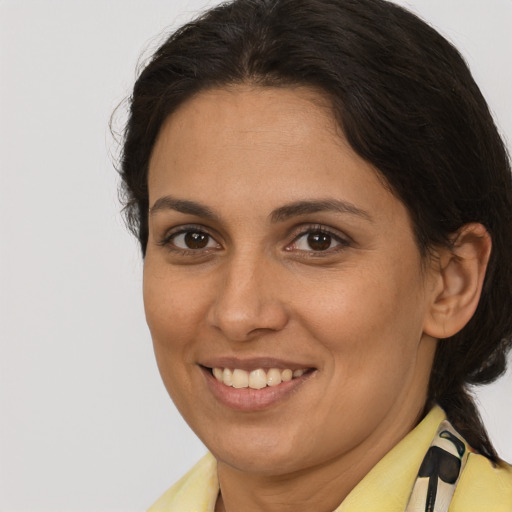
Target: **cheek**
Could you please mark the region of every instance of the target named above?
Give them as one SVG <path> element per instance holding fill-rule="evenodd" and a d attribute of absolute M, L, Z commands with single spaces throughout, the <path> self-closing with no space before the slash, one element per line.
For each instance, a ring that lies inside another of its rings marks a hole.
<path fill-rule="evenodd" d="M 168 380 L 174 375 L 180 374 L 188 361 L 190 352 L 200 320 L 204 315 L 199 288 L 187 279 L 180 278 L 171 274 L 164 266 L 157 266 L 151 259 L 147 257 L 144 268 L 144 274 L 143 291 L 146 320 L 151 333 L 156 358 L 164 382 L 169 385 Z"/>
<path fill-rule="evenodd" d="M 205 288 L 191 276 L 183 275 L 170 271 L 169 266 L 148 255 L 144 265 L 143 290 L 144 306 L 148 325 L 153 336 L 157 335 L 157 339 L 163 336 L 179 343 L 180 337 L 176 338 L 170 334 L 189 330 L 194 324 L 194 320 L 201 312 L 202 303 L 201 298 L 205 296 L 200 291 Z"/>
<path fill-rule="evenodd" d="M 334 365 L 343 366 L 343 374 L 347 376 L 370 372 L 390 366 L 396 370 L 414 359 L 422 333 L 424 313 L 421 279 L 416 267 L 401 269 L 397 266 L 384 269 L 365 268 L 363 272 L 341 274 L 317 287 L 317 292 L 306 300 L 302 300 L 300 306 L 310 331 L 330 352 Z"/>
<path fill-rule="evenodd" d="M 156 360 L 160 375 L 169 395 L 183 415 L 187 417 L 188 404 L 193 403 L 190 394 L 192 389 L 189 370 L 192 359 L 191 354 L 196 326 L 193 305 L 198 303 L 191 300 L 189 288 L 181 286 L 179 281 L 174 280 L 165 272 L 154 268 L 150 261 L 146 260 L 144 270 L 144 282 L 143 287 L 144 305 L 147 323 L 150 330 Z"/>

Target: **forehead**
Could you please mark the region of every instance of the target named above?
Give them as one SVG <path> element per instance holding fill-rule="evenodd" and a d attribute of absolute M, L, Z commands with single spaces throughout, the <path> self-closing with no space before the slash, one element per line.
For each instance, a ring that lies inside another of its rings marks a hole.
<path fill-rule="evenodd" d="M 307 142 L 308 132 L 319 129 L 329 133 L 341 143 L 343 137 L 334 137 L 339 130 L 335 121 L 329 101 L 314 89 L 304 87 L 282 88 L 239 85 L 221 89 L 211 89 L 198 93 L 182 104 L 163 123 L 152 154 L 150 171 L 157 149 L 163 145 L 176 149 L 199 144 L 204 147 L 205 143 L 215 140 L 215 144 L 220 148 L 231 145 L 235 136 L 239 144 L 245 144 L 245 149 L 262 143 L 294 145 L 299 145 Z M 265 142 L 265 134 L 269 135 Z"/>
<path fill-rule="evenodd" d="M 292 157 L 294 151 L 304 154 L 318 146 L 320 139 L 328 143 L 349 147 L 335 121 L 329 101 L 314 89 L 305 87 L 285 88 L 263 87 L 243 85 L 220 89 L 212 89 L 200 92 L 181 105 L 163 123 L 151 155 L 149 166 L 150 181 L 156 170 L 177 170 L 177 166 L 181 161 L 194 159 L 197 166 L 201 160 L 209 160 L 208 168 L 215 163 L 218 157 L 227 157 L 226 151 L 235 156 L 243 155 L 256 157 L 258 151 L 270 150 L 285 153 Z M 244 167 L 243 161 L 238 161 L 238 168 Z"/>
<path fill-rule="evenodd" d="M 272 209 L 282 203 L 306 199 L 324 199 L 328 196 L 352 202 L 373 203 L 374 208 L 392 212 L 390 208 L 396 200 L 383 184 L 379 173 L 367 162 L 357 155 L 344 138 L 337 124 L 329 101 L 314 89 L 302 87 L 288 88 L 239 86 L 226 89 L 216 89 L 201 92 L 182 105 L 163 124 L 151 157 L 149 177 L 150 204 L 164 194 L 200 201 L 213 206 L 225 207 L 245 200 L 251 202 L 257 197 L 258 203 Z"/>
<path fill-rule="evenodd" d="M 326 94 L 318 88 L 300 85 L 267 86 L 252 84 L 234 84 L 216 88 L 211 88 L 200 91 L 184 102 L 169 116 L 166 122 L 172 122 L 173 118 L 179 117 L 183 119 L 189 116 L 201 115 L 208 119 L 212 114 L 215 122 L 223 122 L 224 116 L 229 117 L 233 109 L 241 111 L 256 106 L 265 107 L 260 110 L 256 109 L 251 111 L 251 116 L 239 118 L 238 122 L 244 124 L 247 128 L 256 127 L 263 122 L 281 119 L 283 115 L 296 116 L 322 116 L 327 125 L 335 129 L 335 124 L 332 112 L 332 105 Z"/>

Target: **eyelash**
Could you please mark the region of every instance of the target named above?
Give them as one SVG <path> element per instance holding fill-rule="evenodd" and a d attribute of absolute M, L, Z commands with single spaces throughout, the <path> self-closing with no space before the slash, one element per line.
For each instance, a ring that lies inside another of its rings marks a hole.
<path fill-rule="evenodd" d="M 322 225 L 317 224 L 313 225 L 301 226 L 297 230 L 293 237 L 292 242 L 286 245 L 285 251 L 290 252 L 294 251 L 306 257 L 324 257 L 341 251 L 350 246 L 352 242 L 346 235 L 342 235 L 335 231 Z M 189 248 L 184 248 L 176 246 L 174 242 L 180 235 L 194 234 L 205 235 L 208 239 L 207 244 L 214 240 L 218 246 L 220 246 L 215 237 L 209 233 L 205 227 L 200 225 L 184 225 L 170 232 L 166 233 L 162 240 L 158 242 L 158 245 L 166 248 L 175 254 L 186 256 L 203 256 L 213 250 L 218 250 L 219 247 Z M 302 238 L 311 235 L 323 235 L 330 237 L 329 244 L 336 243 L 335 247 L 329 247 L 324 250 L 304 249 L 293 248 Z"/>
<path fill-rule="evenodd" d="M 333 247 L 329 247 L 324 250 L 316 250 L 312 249 L 306 250 L 297 249 L 297 251 L 302 252 L 307 257 L 323 257 L 337 253 L 345 249 L 351 245 L 351 240 L 346 235 L 344 236 L 333 230 L 322 225 L 315 224 L 317 225 L 310 225 L 300 228 L 300 232 L 295 235 L 292 241 L 285 250 L 291 251 L 290 247 L 297 244 L 301 238 L 312 235 L 325 235 L 326 237 L 330 237 L 330 245 L 334 242 L 338 243 Z"/>
<path fill-rule="evenodd" d="M 206 251 L 210 252 L 212 248 L 189 249 L 178 247 L 173 243 L 179 235 L 198 234 L 208 237 L 208 244 L 211 240 L 215 241 L 215 237 L 210 234 L 203 226 L 197 225 L 185 225 L 166 233 L 161 241 L 158 242 L 158 245 L 166 248 L 176 254 L 187 256 L 193 256 L 204 255 L 206 249 Z"/>

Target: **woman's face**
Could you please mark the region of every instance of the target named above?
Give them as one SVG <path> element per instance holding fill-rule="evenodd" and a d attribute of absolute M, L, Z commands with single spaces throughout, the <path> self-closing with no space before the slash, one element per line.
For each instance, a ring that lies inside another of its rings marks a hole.
<path fill-rule="evenodd" d="M 423 407 L 436 341 L 423 332 L 433 293 L 430 271 L 423 269 L 407 209 L 383 184 L 370 164 L 357 156 L 340 135 L 328 105 L 312 89 L 238 87 L 227 90 L 213 90 L 201 93 L 180 107 L 164 124 L 152 154 L 149 175 L 149 239 L 144 267 L 144 297 L 146 314 L 162 379 L 181 414 L 218 460 L 239 469 L 264 474 L 284 474 L 355 454 L 357 461 L 387 451 L 417 422 Z"/>

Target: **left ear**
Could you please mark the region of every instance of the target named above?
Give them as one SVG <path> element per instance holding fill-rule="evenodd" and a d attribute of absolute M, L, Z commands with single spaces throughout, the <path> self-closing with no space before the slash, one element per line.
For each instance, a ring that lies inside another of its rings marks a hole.
<path fill-rule="evenodd" d="M 433 260 L 431 270 L 434 284 L 432 288 L 432 301 L 425 321 L 424 333 L 438 339 L 450 337 L 460 331 L 472 317 L 477 307 L 480 297 L 492 246 L 491 238 L 485 227 L 478 223 L 470 223 L 465 225 L 453 234 L 451 247 L 441 247 L 436 249 L 436 256 Z"/>

